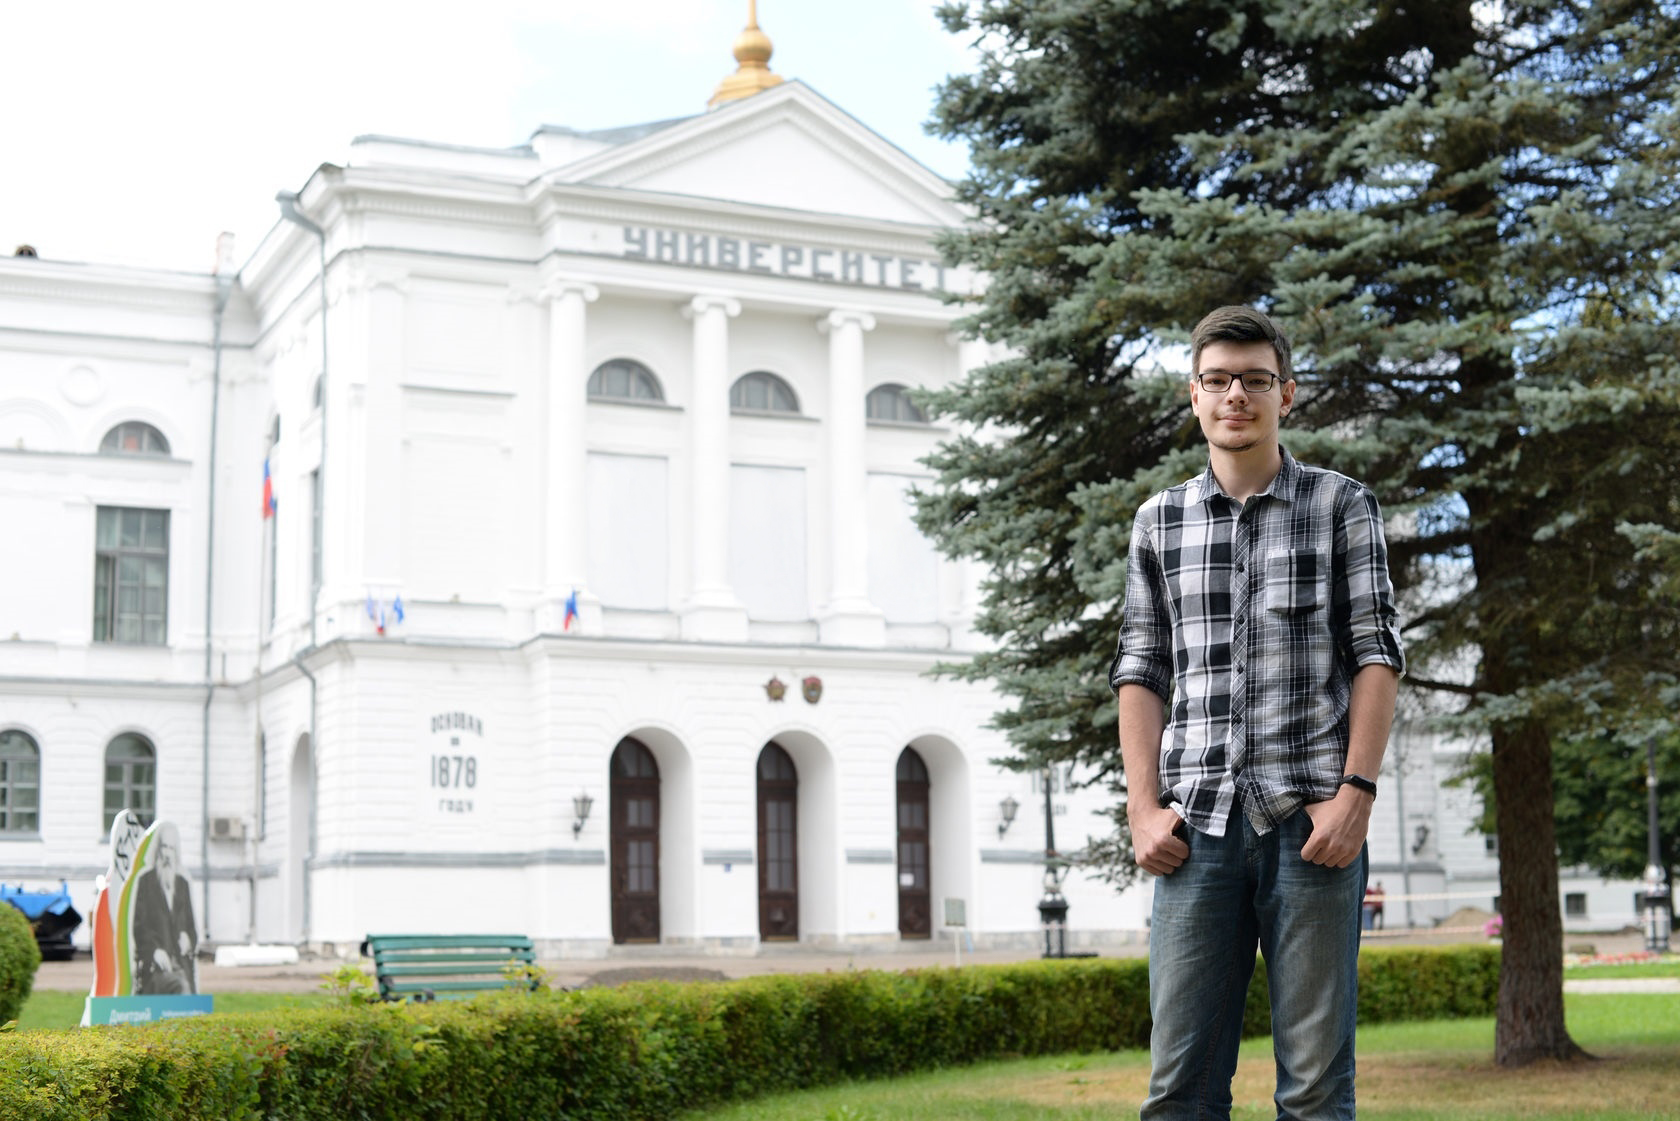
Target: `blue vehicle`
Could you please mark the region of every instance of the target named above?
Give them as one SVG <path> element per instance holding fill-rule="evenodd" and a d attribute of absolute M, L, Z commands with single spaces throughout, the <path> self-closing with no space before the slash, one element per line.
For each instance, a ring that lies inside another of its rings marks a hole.
<path fill-rule="evenodd" d="M 30 922 L 43 958 L 51 960 L 69 960 L 74 954 L 70 934 L 82 923 L 82 917 L 73 905 L 66 881 L 62 880 L 57 890 L 27 891 L 21 884 L 15 886 L 0 884 L 0 900 L 18 908 Z"/>

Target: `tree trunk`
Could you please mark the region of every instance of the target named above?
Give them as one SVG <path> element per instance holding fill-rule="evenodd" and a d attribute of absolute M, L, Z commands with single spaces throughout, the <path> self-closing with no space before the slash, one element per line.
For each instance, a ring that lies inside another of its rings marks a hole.
<path fill-rule="evenodd" d="M 1499 1066 L 1516 1067 L 1542 1059 L 1572 1060 L 1590 1057 L 1571 1039 L 1565 1024 L 1562 991 L 1562 929 L 1556 849 L 1550 737 L 1544 726 L 1532 721 L 1494 731 L 1492 756 L 1500 875 L 1503 947 L 1496 1022 L 1495 1061 Z"/>

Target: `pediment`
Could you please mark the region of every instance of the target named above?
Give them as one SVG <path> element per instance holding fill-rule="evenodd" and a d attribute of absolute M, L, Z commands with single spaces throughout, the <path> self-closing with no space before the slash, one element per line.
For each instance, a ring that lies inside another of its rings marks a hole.
<path fill-rule="evenodd" d="M 952 226 L 963 224 L 966 218 L 952 200 L 949 184 L 801 82 L 789 82 L 554 171 L 550 181 L 709 198 L 798 211 L 923 225 Z"/>

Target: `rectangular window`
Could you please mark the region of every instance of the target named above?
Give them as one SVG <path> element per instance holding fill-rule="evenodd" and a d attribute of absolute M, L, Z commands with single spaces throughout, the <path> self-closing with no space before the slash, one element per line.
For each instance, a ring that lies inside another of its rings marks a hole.
<path fill-rule="evenodd" d="M 867 476 L 867 537 L 868 543 L 867 574 L 869 600 L 884 613 L 888 623 L 925 624 L 938 621 L 940 609 L 939 558 L 933 546 L 915 525 L 909 491 L 917 480 L 903 475 L 872 473 Z"/>
<path fill-rule="evenodd" d="M 311 542 L 309 612 L 314 613 L 322 581 L 322 535 L 323 531 L 321 474 L 318 469 L 310 475 L 311 511 Z"/>
<path fill-rule="evenodd" d="M 169 510 L 99 507 L 97 513 L 93 637 L 96 642 L 165 645 L 167 638 L 167 602 L 169 547 Z"/>
<path fill-rule="evenodd" d="M 667 462 L 664 458 L 592 453 L 587 454 L 588 503 L 587 507 L 588 575 L 590 588 L 605 606 L 662 611 L 668 606 L 669 564 L 667 487 Z"/>
<path fill-rule="evenodd" d="M 730 470 L 729 517 L 729 576 L 732 589 L 746 609 L 749 619 L 769 621 L 801 621 L 811 618 L 806 571 L 806 478 L 803 469 L 732 464 Z"/>
<path fill-rule="evenodd" d="M 1587 918 L 1587 898 L 1585 893 L 1579 892 L 1573 892 L 1565 894 L 1565 916 L 1571 918 Z"/>

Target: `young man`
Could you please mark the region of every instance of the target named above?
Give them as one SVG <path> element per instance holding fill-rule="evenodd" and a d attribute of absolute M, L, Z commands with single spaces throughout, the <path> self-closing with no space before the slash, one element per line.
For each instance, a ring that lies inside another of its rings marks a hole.
<path fill-rule="evenodd" d="M 1208 314 L 1192 333 L 1191 403 L 1209 446 L 1209 470 L 1150 499 L 1139 509 L 1132 534 L 1123 622 L 1110 680 L 1117 693 L 1130 832 L 1138 865 L 1157 876 L 1150 939 L 1152 1070 L 1144 1120 L 1228 1117 L 1244 1003 L 1257 945 L 1267 961 L 1280 1117 L 1305 1121 L 1353 1118 L 1356 966 L 1367 865 L 1365 838 L 1404 662 L 1378 504 L 1368 488 L 1342 475 L 1297 463 L 1277 440 L 1295 397 L 1288 341 L 1266 315 L 1247 307 L 1225 307 Z"/>

